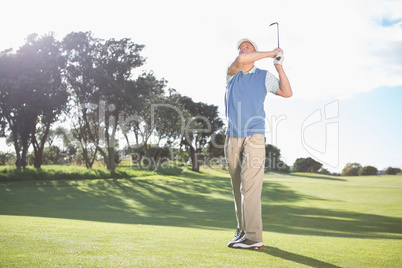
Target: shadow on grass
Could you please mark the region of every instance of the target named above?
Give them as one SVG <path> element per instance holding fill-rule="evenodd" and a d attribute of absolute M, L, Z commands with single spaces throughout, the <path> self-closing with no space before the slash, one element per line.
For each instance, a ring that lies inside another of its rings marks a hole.
<path fill-rule="evenodd" d="M 336 268 L 340 267 L 326 262 L 325 262 L 312 258 L 297 254 L 286 251 L 273 247 L 266 246 L 265 245 L 264 250 L 258 251 L 256 252 L 261 252 L 279 258 L 297 263 L 309 266 L 310 267 L 324 267 L 332 268 Z"/>
<path fill-rule="evenodd" d="M 358 238 L 375 238 L 402 239 L 402 219 L 400 218 L 369 214 L 313 208 L 275 204 L 277 205 L 267 206 L 265 208 L 264 226 L 268 231 L 281 233 L 322 236 Z"/>
<path fill-rule="evenodd" d="M 45 166 L 42 168 L 27 167 L 25 168 L 9 166 L 10 167 L 0 167 L 0 183 L 5 182 L 28 181 L 49 181 L 72 180 L 95 180 L 99 179 L 122 178 L 154 175 L 154 172 L 143 169 L 120 168 L 117 170 L 108 170 L 104 168 L 97 168 L 89 169 L 81 167 L 55 166 Z M 175 170 L 173 171 L 177 173 L 179 171 Z"/>
<path fill-rule="evenodd" d="M 153 176 L 133 178 L 132 176 L 122 179 L 69 180 L 57 181 L 28 181 L 0 183 L 0 214 L 5 215 L 48 217 L 128 224 L 140 224 L 215 229 L 235 227 L 235 218 L 233 201 L 230 182 L 228 175 L 212 175 L 208 173 L 185 172 L 179 176 Z M 298 201 L 303 200 L 325 200 L 296 192 L 282 184 L 273 182 L 264 182 L 262 198 L 263 206 L 264 231 L 292 234 L 342 237 L 402 239 L 402 219 L 377 215 L 297 206 Z"/>
<path fill-rule="evenodd" d="M 292 173 L 293 174 L 289 174 L 289 176 L 294 177 L 301 177 L 315 179 L 323 180 L 340 181 L 346 181 L 346 180 L 339 177 L 332 176 L 328 175 L 311 175 L 314 173 L 304 173 L 300 174 Z"/>

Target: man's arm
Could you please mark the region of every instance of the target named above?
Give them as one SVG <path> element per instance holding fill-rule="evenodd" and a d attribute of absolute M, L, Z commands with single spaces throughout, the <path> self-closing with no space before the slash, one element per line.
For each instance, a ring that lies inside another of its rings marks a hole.
<path fill-rule="evenodd" d="M 283 51 L 279 48 L 276 49 L 272 51 L 265 51 L 267 52 L 257 51 L 249 52 L 240 54 L 230 66 L 228 70 L 227 75 L 230 76 L 234 75 L 240 71 L 242 70 L 245 65 L 253 63 L 258 60 L 260 60 L 266 58 L 273 58 L 278 52 L 282 52 Z"/>
<path fill-rule="evenodd" d="M 276 64 L 274 65 L 278 73 L 279 77 L 280 83 L 279 87 L 275 93 L 277 95 L 287 98 L 291 97 L 293 94 L 290 83 L 287 77 L 283 68 L 282 65 L 278 64 Z"/>

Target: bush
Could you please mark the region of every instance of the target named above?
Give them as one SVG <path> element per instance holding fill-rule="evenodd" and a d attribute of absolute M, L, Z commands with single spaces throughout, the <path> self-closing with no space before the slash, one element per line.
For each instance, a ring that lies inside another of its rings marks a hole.
<path fill-rule="evenodd" d="M 8 152 L 1 152 L 0 150 L 0 165 L 13 165 L 15 163 L 16 159 L 16 158 L 15 154 Z"/>
<path fill-rule="evenodd" d="M 327 169 L 323 168 L 322 167 L 319 171 L 320 174 L 328 175 L 332 175 L 331 174 Z"/>
<path fill-rule="evenodd" d="M 400 173 L 401 173 L 401 169 L 399 168 L 395 168 L 389 167 L 385 170 L 385 174 L 390 175 L 396 175 Z"/>
<path fill-rule="evenodd" d="M 359 176 L 376 175 L 378 174 L 378 169 L 372 166 L 366 166 L 362 168 L 358 171 Z"/>
<path fill-rule="evenodd" d="M 174 176 L 178 176 L 182 174 L 183 173 L 183 169 L 180 169 L 182 168 L 171 166 L 173 167 L 163 167 L 159 166 L 156 171 L 157 173 L 157 174 L 161 175 Z"/>
<path fill-rule="evenodd" d="M 278 169 L 277 171 L 285 173 L 290 173 L 291 171 L 290 167 L 282 161 L 281 161 L 279 166 L 278 164 Z"/>
<path fill-rule="evenodd" d="M 359 174 L 359 170 L 363 167 L 360 164 L 356 163 L 348 163 L 344 168 L 342 171 L 341 175 L 344 176 L 358 176 Z"/>
<path fill-rule="evenodd" d="M 113 179 L 153 175 L 154 173 L 150 171 L 126 168 L 119 168 L 115 170 L 108 170 L 105 168 L 96 168 L 88 169 L 83 167 L 71 166 L 60 166 L 62 165 L 49 166 L 43 165 L 42 168 L 32 168 L 34 167 L 19 168 L 11 166 L 0 167 L 0 182 L 9 181 L 55 180 L 79 180 L 102 179 Z"/>
<path fill-rule="evenodd" d="M 63 157 L 62 150 L 57 146 L 53 145 L 49 147 L 46 147 L 43 152 L 43 164 L 46 165 L 54 165 L 59 164 L 59 162 Z"/>
<path fill-rule="evenodd" d="M 306 158 L 297 158 L 293 166 L 293 172 L 304 172 L 317 173 L 321 168 L 323 164 L 321 163 L 316 161 L 310 157 Z"/>

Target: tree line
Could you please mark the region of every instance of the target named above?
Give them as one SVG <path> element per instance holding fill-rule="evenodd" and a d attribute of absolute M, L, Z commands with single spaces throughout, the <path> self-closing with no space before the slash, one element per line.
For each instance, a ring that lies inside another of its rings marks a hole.
<path fill-rule="evenodd" d="M 390 175 L 394 175 L 401 174 L 402 170 L 400 168 L 390 167 L 380 172 L 376 167 L 368 165 L 369 166 L 363 166 L 358 163 L 347 163 L 340 174 L 338 173 L 331 173 L 326 168 L 322 168 L 323 164 L 309 157 L 305 158 L 300 158 L 296 159 L 292 169 L 293 172 L 300 172 L 319 173 L 328 175 L 345 176 L 365 176 L 383 174 Z"/>
<path fill-rule="evenodd" d="M 144 72 L 134 78 L 133 70 L 143 65 L 146 60 L 140 53 L 145 46 L 136 44 L 129 38 L 118 40 L 113 39 L 105 40 L 94 37 L 91 32 L 72 32 L 59 41 L 51 34 L 40 36 L 33 34 L 27 37 L 26 43 L 15 52 L 11 49 L 0 52 L 0 126 L 2 136 L 8 136 L 14 148 L 17 167 L 25 167 L 28 163 L 28 149 L 33 146 L 33 165 L 37 168 L 41 167 L 46 143 L 52 131 L 51 126 L 64 115 L 71 126 L 68 135 L 78 143 L 84 165 L 89 168 L 93 166 L 94 162 L 100 155 L 108 169 L 114 169 L 116 165 L 117 132 L 122 133 L 126 139 L 129 148 L 141 148 L 141 154 L 150 157 L 158 157 L 166 147 L 176 145 L 188 151 L 195 171 L 199 169 L 196 158 L 206 145 L 223 127 L 223 123 L 218 114 L 218 107 L 199 102 L 195 102 L 190 98 L 182 95 L 174 89 L 166 89 L 167 80 L 157 79 L 152 72 Z"/>

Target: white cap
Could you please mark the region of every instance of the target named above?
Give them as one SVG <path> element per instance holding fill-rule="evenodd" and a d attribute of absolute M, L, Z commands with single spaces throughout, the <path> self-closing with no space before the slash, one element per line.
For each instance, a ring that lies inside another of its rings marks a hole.
<path fill-rule="evenodd" d="M 247 38 L 242 38 L 244 39 L 239 40 L 237 44 L 237 49 L 238 49 L 240 45 L 244 42 L 248 42 L 252 44 L 257 52 L 258 50 L 258 48 L 255 42 Z"/>

